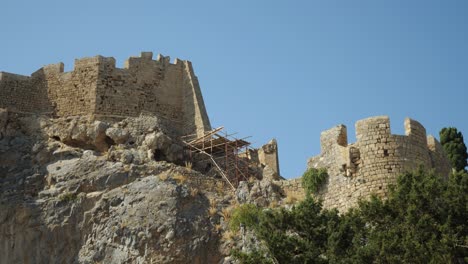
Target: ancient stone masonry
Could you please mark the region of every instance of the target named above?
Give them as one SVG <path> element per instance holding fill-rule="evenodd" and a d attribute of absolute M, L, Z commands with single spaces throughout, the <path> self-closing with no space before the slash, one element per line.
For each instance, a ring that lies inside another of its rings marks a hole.
<path fill-rule="evenodd" d="M 122 119 L 126 117 L 134 117 L 143 114 L 155 115 L 159 118 L 169 120 L 176 128 L 179 135 L 194 133 L 202 134 L 211 128 L 199 85 L 190 62 L 176 59 L 174 63 L 170 63 L 170 58 L 158 55 L 157 59 L 153 61 L 151 52 L 143 52 L 140 57 L 131 57 L 126 61 L 123 69 L 116 67 L 115 58 L 98 56 L 89 58 L 77 59 L 74 66 L 74 70 L 70 72 L 64 72 L 64 64 L 60 63 L 45 66 L 29 76 L 23 76 L 4 72 L 0 72 L 0 108 L 6 108 L 10 111 L 14 112 L 46 114 L 57 117 L 64 117 L 84 115 L 92 115 L 98 119 Z"/>
<path fill-rule="evenodd" d="M 308 160 L 308 167 L 321 168 L 327 168 L 329 176 L 328 181 L 321 190 L 318 196 L 323 199 L 324 207 L 331 208 L 338 208 L 341 212 L 356 204 L 359 199 L 368 197 L 373 193 L 381 197 L 386 197 L 389 185 L 394 183 L 398 175 L 415 169 L 421 165 L 428 169 L 432 169 L 446 177 L 450 171 L 450 166 L 446 156 L 439 142 L 432 136 L 426 137 L 426 130 L 421 124 L 414 120 L 407 118 L 404 123 L 406 135 L 391 135 L 389 118 L 385 116 L 379 116 L 357 121 L 356 126 L 356 133 L 357 143 L 347 144 L 347 129 L 343 124 L 321 133 L 321 154 Z"/>

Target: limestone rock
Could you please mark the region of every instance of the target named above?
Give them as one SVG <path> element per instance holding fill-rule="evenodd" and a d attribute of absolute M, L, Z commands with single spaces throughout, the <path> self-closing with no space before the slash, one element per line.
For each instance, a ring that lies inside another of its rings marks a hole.
<path fill-rule="evenodd" d="M 0 263 L 217 263 L 229 254 L 229 248 L 220 245 L 220 234 L 213 228 L 221 222 L 219 214 L 209 215 L 210 200 L 216 201 L 218 211 L 228 203 L 223 192 L 209 191 L 214 186 L 223 186 L 223 179 L 209 178 L 195 171 L 175 165 L 172 161 L 179 160 L 184 150 L 157 127 L 140 129 L 141 118 L 129 119 L 112 124 L 85 117 L 54 119 L 42 119 L 37 123 L 31 118 L 20 118 L 6 116 L 6 123 L 13 129 L 0 140 L 0 238 L 0 248 L 9 249 L 0 253 Z M 148 152 L 154 153 L 154 149 L 160 149 L 163 154 L 161 161 L 148 158 Z M 134 124 L 138 129 L 124 128 L 124 122 Z M 111 147 L 106 151 L 99 143 Z M 126 136 L 124 130 L 128 131 L 128 140 L 123 140 Z"/>
<path fill-rule="evenodd" d="M 113 127 L 112 127 L 110 128 L 109 128 L 105 131 L 106 135 L 110 137 L 115 143 L 120 144 L 125 144 L 129 137 L 129 132 L 125 129 Z"/>

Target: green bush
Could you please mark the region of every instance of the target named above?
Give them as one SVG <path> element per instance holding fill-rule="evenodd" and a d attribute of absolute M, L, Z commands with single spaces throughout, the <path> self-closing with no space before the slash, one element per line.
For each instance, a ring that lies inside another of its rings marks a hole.
<path fill-rule="evenodd" d="M 303 174 L 302 179 L 302 184 L 305 189 L 307 194 L 316 193 L 320 190 L 321 186 L 325 183 L 328 177 L 328 174 L 326 169 L 322 168 L 318 169 L 314 168 L 310 168 Z"/>
<path fill-rule="evenodd" d="M 232 216 L 229 222 L 230 229 L 237 232 L 238 231 L 241 224 L 251 227 L 258 223 L 259 216 L 261 213 L 261 209 L 256 206 L 257 205 L 251 204 L 243 204 L 233 210 Z"/>
<path fill-rule="evenodd" d="M 241 251 L 237 249 L 235 249 L 231 251 L 231 256 L 233 256 L 239 263 L 246 264 L 273 264 L 275 263 L 272 259 L 268 258 L 264 252 L 260 250 L 255 250 L 249 253 L 246 253 Z"/>

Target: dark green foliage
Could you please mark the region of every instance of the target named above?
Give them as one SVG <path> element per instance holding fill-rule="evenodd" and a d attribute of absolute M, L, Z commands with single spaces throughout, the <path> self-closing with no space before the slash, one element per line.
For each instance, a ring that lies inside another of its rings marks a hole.
<path fill-rule="evenodd" d="M 250 253 L 246 253 L 242 252 L 239 250 L 234 250 L 230 253 L 234 258 L 240 261 L 240 263 L 247 264 L 274 264 L 273 260 L 266 257 L 265 258 L 265 253 L 261 251 L 254 251 Z"/>
<path fill-rule="evenodd" d="M 440 136 L 440 140 L 443 147 L 448 156 L 452 166 L 456 171 L 464 170 L 468 164 L 467 161 L 468 157 L 467 148 L 464 142 L 462 133 L 457 131 L 457 129 L 452 127 L 447 128 L 443 128 L 439 134 Z"/>
<path fill-rule="evenodd" d="M 263 211 L 259 216 L 259 221 L 252 226 L 259 238 L 265 241 L 269 251 L 279 263 L 326 263 L 325 259 L 321 256 L 325 249 L 325 243 L 327 238 L 326 233 L 327 223 L 330 216 L 327 213 L 321 214 L 321 204 L 316 202 L 309 196 L 306 200 L 290 210 L 280 209 L 282 210 L 271 210 Z M 337 215 L 336 210 L 331 214 Z"/>
<path fill-rule="evenodd" d="M 466 224 L 459 221 L 466 221 L 466 212 L 457 215 L 452 214 L 452 210 L 458 211 L 463 202 L 466 207 L 466 193 L 458 200 L 453 200 L 453 194 L 450 194 L 450 189 L 460 187 L 451 187 L 451 181 L 447 182 L 433 173 L 426 173 L 421 170 L 411 173 L 406 173 L 398 178 L 397 187 L 390 194 L 388 200 L 383 202 L 375 197 L 369 201 L 361 202 L 359 207 L 362 220 L 370 227 L 367 235 L 366 253 L 370 255 L 374 261 L 382 263 L 449 263 L 456 256 L 460 256 L 455 244 L 466 239 Z M 457 220 L 457 224 L 453 222 L 453 217 Z"/>
<path fill-rule="evenodd" d="M 321 168 L 319 169 L 314 168 L 310 168 L 303 174 L 302 179 L 302 184 L 304 187 L 308 195 L 312 194 L 313 193 L 317 193 L 322 185 L 327 181 L 328 175 L 326 169 Z"/>
<path fill-rule="evenodd" d="M 399 176 L 395 187 L 391 189 L 387 200 L 383 201 L 376 197 L 360 202 L 358 207 L 340 216 L 335 210 L 323 210 L 321 204 L 309 196 L 305 200 L 290 210 L 285 209 L 257 211 L 257 221 L 249 221 L 248 227 L 252 228 L 260 239 L 264 241 L 270 255 L 280 263 L 463 263 L 463 259 L 468 256 L 468 207 L 468 174 L 464 172 L 453 173 L 447 181 L 431 172 L 420 170 Z M 241 257 L 237 256 L 241 263 L 253 263 L 257 260 L 264 258 L 265 254 L 254 252 L 253 254 L 245 254 Z M 250 255 L 252 262 L 247 261 Z"/>

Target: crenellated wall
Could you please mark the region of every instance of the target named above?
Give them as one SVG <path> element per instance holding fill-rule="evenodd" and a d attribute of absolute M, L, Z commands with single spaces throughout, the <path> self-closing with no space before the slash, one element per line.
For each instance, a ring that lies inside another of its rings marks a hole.
<path fill-rule="evenodd" d="M 394 183 L 398 175 L 415 169 L 421 165 L 428 169 L 434 169 L 443 176 L 447 176 L 450 171 L 450 166 L 447 158 L 439 142 L 431 136 L 427 137 L 425 128 L 417 121 L 407 118 L 405 122 L 405 135 L 392 135 L 390 129 L 390 119 L 384 115 L 361 120 L 356 123 L 356 143 L 348 144 L 346 127 L 341 125 L 321 133 L 321 154 L 308 160 L 308 167 L 321 168 L 327 168 L 329 175 L 328 181 L 321 190 L 318 196 L 323 199 L 325 208 L 337 208 L 341 211 L 346 210 L 357 203 L 358 199 L 368 197 L 373 193 L 384 198 L 388 193 L 388 186 Z"/>
<path fill-rule="evenodd" d="M 115 58 L 99 56 L 75 60 L 74 70 L 70 72 L 65 72 L 63 63 L 54 64 L 43 67 L 30 76 L 23 76 L 0 72 L 0 108 L 7 108 L 11 111 L 48 114 L 59 117 L 82 115 L 94 115 L 97 119 L 116 118 L 122 118 L 144 114 L 152 114 L 172 122 L 179 134 L 201 133 L 207 130 L 211 129 L 210 124 L 197 78 L 189 61 L 175 60 L 174 64 L 170 63 L 170 58 L 159 55 L 155 61 L 151 52 L 143 52 L 140 57 L 130 57 L 125 63 L 124 68 L 117 68 Z"/>

